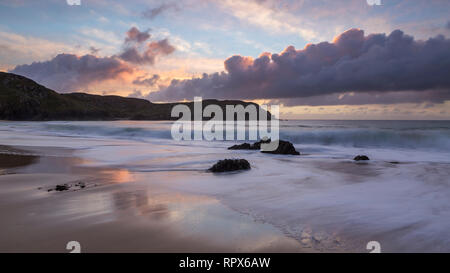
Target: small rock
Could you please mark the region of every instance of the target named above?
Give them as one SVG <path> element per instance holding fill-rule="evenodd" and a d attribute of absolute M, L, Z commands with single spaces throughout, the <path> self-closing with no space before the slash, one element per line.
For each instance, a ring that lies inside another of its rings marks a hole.
<path fill-rule="evenodd" d="M 58 191 L 64 191 L 69 189 L 70 187 L 66 184 L 62 184 L 64 185 L 56 185 L 55 190 Z"/>
<path fill-rule="evenodd" d="M 210 168 L 209 171 L 214 172 L 225 172 L 229 171 L 246 170 L 251 169 L 250 164 L 247 160 L 243 159 L 225 159 L 219 161 Z"/>
<path fill-rule="evenodd" d="M 287 141 L 279 140 L 279 144 L 276 150 L 272 151 L 261 151 L 264 153 L 280 154 L 291 155 L 297 155 L 301 154 L 297 151 L 296 151 L 292 143 L 291 143 Z M 261 148 L 261 144 L 264 144 L 271 143 L 271 139 L 270 139 L 265 138 L 261 140 L 252 144 L 246 143 L 241 144 L 237 145 L 234 145 L 228 148 L 230 150 L 260 150 Z"/>
<path fill-rule="evenodd" d="M 364 155 L 356 155 L 358 156 L 354 157 L 355 162 L 356 161 L 369 160 L 368 156 Z"/>
<path fill-rule="evenodd" d="M 255 149 L 254 146 L 248 143 L 242 143 L 244 144 L 234 145 L 228 148 L 230 150 L 253 150 Z"/>
<path fill-rule="evenodd" d="M 271 139 L 263 138 L 263 139 L 259 141 L 252 144 L 246 143 L 234 145 L 228 148 L 230 150 L 260 150 L 262 142 L 263 143 L 270 143 L 271 141 Z"/>
<path fill-rule="evenodd" d="M 277 149 L 273 151 L 262 151 L 260 152 L 267 153 L 275 154 L 294 155 L 299 155 L 301 154 L 297 151 L 296 150 L 292 143 L 291 143 L 287 141 L 279 140 L 279 143 Z"/>

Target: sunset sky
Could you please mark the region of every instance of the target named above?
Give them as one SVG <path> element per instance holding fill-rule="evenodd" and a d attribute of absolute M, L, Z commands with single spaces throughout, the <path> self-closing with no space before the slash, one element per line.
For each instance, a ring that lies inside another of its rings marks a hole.
<path fill-rule="evenodd" d="M 281 118 L 312 119 L 450 119 L 450 0 L 381 0 L 381 6 L 374 0 L 298 0 L 294 1 L 254 0 L 243 1 L 229 0 L 207 1 L 203 0 L 163 1 L 139 0 L 118 1 L 108 0 L 81 0 L 81 5 L 68 5 L 67 0 L 0 0 L 0 70 L 24 75 L 58 92 L 86 92 L 94 94 L 110 94 L 145 98 L 154 102 L 192 100 L 194 96 L 223 99 L 244 99 L 260 103 L 281 104 Z"/>

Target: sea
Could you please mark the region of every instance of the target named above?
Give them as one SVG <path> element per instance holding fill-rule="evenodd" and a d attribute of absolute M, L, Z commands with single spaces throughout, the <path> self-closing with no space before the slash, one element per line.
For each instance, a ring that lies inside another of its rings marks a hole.
<path fill-rule="evenodd" d="M 171 133 L 172 121 L 70 121 L 24 122 L 0 121 L 0 145 L 31 147 L 60 147 L 74 149 L 75 156 L 84 159 L 79 163 L 86 167 L 105 167 L 122 169 L 132 173 L 138 173 L 150 183 L 163 185 L 175 190 L 215 197 L 227 206 L 258 221 L 270 224 L 301 243 L 306 250 L 331 251 L 365 251 L 366 242 L 375 241 L 380 243 L 382 252 L 449 252 L 450 246 L 450 121 L 338 120 L 282 120 L 279 125 L 280 139 L 291 141 L 301 156 L 265 154 L 258 151 L 230 150 L 226 148 L 245 141 L 212 140 L 174 140 Z M 219 160 L 227 158 L 244 158 L 250 162 L 252 170 L 218 175 L 205 171 Z M 366 155 L 371 159 L 366 162 L 357 162 L 352 159 L 357 155 Z"/>

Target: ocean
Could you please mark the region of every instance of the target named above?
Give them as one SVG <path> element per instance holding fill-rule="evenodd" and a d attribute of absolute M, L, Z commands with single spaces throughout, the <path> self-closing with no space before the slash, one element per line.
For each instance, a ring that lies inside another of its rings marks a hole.
<path fill-rule="evenodd" d="M 20 146 L 61 147 L 75 149 L 75 155 L 83 160 L 78 163 L 86 167 L 99 167 L 118 168 L 137 175 L 148 183 L 165 186 L 175 190 L 214 197 L 237 212 L 251 216 L 254 220 L 270 224 L 301 243 L 304 248 L 322 251 L 334 250 L 364 251 L 365 242 L 379 241 L 383 250 L 408 252 L 423 251 L 450 251 L 450 121 L 373 121 L 292 120 L 280 122 L 280 139 L 292 142 L 301 155 L 297 156 L 264 154 L 257 151 L 231 151 L 226 148 L 242 141 L 174 141 L 171 136 L 171 121 L 102 121 L 0 122 L 0 145 Z M 253 168 L 249 171 L 217 175 L 205 171 L 218 160 L 226 158 L 246 158 Z M 367 155 L 371 161 L 361 163 L 352 161 L 353 157 L 360 154 Z M 127 182 L 126 175 L 122 182 Z"/>

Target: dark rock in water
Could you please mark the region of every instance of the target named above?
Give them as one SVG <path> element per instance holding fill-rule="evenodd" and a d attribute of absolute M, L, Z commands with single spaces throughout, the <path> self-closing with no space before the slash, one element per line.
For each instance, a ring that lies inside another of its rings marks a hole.
<path fill-rule="evenodd" d="M 65 184 L 61 185 L 57 185 L 55 188 L 56 191 L 64 191 L 69 189 L 70 187 L 69 185 Z"/>
<path fill-rule="evenodd" d="M 296 155 L 301 154 L 297 151 L 296 151 L 292 143 L 291 143 L 287 141 L 279 140 L 279 144 L 277 149 L 273 151 L 261 151 L 264 153 L 281 154 Z M 252 144 L 246 143 L 241 144 L 239 145 L 235 145 L 228 148 L 230 150 L 260 150 L 261 148 L 261 144 L 266 144 L 271 143 L 271 139 L 264 139 L 259 141 Z"/>
<path fill-rule="evenodd" d="M 264 139 L 252 144 L 246 143 L 235 145 L 232 146 L 227 149 L 232 150 L 258 150 L 261 148 L 261 144 L 264 143 L 269 143 L 272 141 L 269 139 Z"/>
<path fill-rule="evenodd" d="M 291 143 L 287 141 L 279 140 L 279 143 L 277 149 L 273 151 L 262 151 L 260 152 L 267 153 L 275 154 L 294 155 L 299 155 L 301 154 L 297 151 L 296 150 L 292 143 Z"/>
<path fill-rule="evenodd" d="M 365 155 L 356 155 L 358 156 L 354 157 L 355 162 L 356 161 L 369 160 L 369 158 Z"/>
<path fill-rule="evenodd" d="M 388 163 L 395 164 L 400 164 L 400 162 L 396 161 L 391 161 Z"/>
<path fill-rule="evenodd" d="M 231 150 L 254 150 L 253 145 L 252 145 L 248 143 L 244 143 L 242 144 L 237 145 L 239 144 L 237 144 L 232 146 L 227 149 Z"/>
<path fill-rule="evenodd" d="M 260 150 L 261 148 L 261 144 L 266 144 L 271 143 L 271 139 L 263 139 L 259 141 L 254 143 L 253 145 L 254 149 Z"/>
<path fill-rule="evenodd" d="M 246 170 L 251 168 L 250 164 L 247 160 L 243 159 L 225 159 L 219 161 L 210 168 L 209 171 L 214 172 L 225 172 L 229 171 Z"/>

